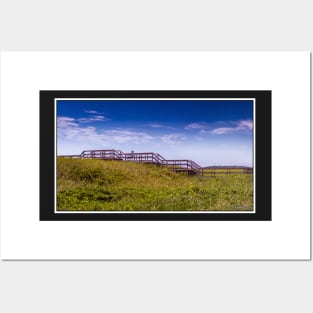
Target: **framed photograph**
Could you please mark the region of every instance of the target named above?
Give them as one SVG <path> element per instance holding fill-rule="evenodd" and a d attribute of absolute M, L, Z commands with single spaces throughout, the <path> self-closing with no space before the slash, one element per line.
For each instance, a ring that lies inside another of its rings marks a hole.
<path fill-rule="evenodd" d="M 271 91 L 40 91 L 40 178 L 40 220 L 271 220 Z"/>
<path fill-rule="evenodd" d="M 310 52 L 1 52 L 1 80 L 1 218 L 0 237 L 1 258 L 8 260 L 275 260 L 307 260 L 311 259 L 310 162 Z"/>

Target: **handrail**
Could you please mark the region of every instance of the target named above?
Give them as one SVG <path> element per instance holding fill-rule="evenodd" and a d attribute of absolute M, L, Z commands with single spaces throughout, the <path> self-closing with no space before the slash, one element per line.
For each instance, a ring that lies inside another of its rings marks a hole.
<path fill-rule="evenodd" d="M 201 171 L 202 167 L 195 162 L 191 160 L 166 160 L 166 164 L 172 168 L 174 170 L 190 170 L 198 173 L 199 172 Z"/>
<path fill-rule="evenodd" d="M 133 152 L 129 153 L 123 153 L 123 160 L 129 161 L 140 162 L 151 163 L 164 164 L 166 160 L 161 155 L 156 153 L 150 152 L 138 153 Z"/>
<path fill-rule="evenodd" d="M 80 157 L 83 158 L 87 158 L 106 159 L 122 159 L 122 151 L 118 150 L 85 150 L 81 153 Z"/>
<path fill-rule="evenodd" d="M 209 167 L 203 168 L 193 160 L 184 159 L 180 160 L 168 160 L 158 153 L 150 152 L 133 152 L 125 153 L 120 150 L 111 149 L 109 150 L 85 150 L 79 155 L 61 155 L 58 157 L 67 158 L 87 158 L 105 160 L 110 160 L 129 161 L 143 163 L 153 164 L 162 166 L 166 166 L 170 169 L 177 172 L 185 172 L 189 174 L 198 174 L 202 175 L 207 176 L 208 173 L 212 175 L 220 175 L 219 171 L 219 167 Z M 248 167 L 241 167 L 242 173 L 249 174 L 253 174 L 253 169 Z M 226 166 L 221 168 L 226 170 L 225 174 L 230 174 L 232 171 L 232 169 L 238 169 L 238 167 Z"/>

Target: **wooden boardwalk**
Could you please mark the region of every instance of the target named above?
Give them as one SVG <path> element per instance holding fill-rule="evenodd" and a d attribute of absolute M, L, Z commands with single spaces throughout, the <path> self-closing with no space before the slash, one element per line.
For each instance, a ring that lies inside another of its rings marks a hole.
<path fill-rule="evenodd" d="M 252 168 L 246 167 L 209 167 L 203 168 L 198 164 L 191 160 L 168 160 L 159 154 L 152 152 L 136 152 L 125 153 L 120 150 L 110 149 L 112 150 L 87 150 L 83 151 L 80 155 L 62 155 L 58 157 L 67 158 L 73 158 L 94 159 L 107 160 L 126 161 L 150 164 L 152 164 L 160 166 L 164 166 L 175 172 L 181 172 L 185 173 L 189 175 L 200 175 L 204 177 L 208 177 L 231 174 L 239 173 L 248 174 L 252 174 Z"/>

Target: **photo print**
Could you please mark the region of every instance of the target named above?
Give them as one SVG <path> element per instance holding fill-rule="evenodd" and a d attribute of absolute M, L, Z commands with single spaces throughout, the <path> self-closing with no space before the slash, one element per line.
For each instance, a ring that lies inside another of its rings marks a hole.
<path fill-rule="evenodd" d="M 271 220 L 271 91 L 40 91 L 41 193 L 40 220 Z"/>

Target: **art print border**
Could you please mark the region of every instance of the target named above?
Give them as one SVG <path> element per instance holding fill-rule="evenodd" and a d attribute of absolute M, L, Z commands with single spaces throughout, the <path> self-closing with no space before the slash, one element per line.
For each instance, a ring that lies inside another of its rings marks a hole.
<path fill-rule="evenodd" d="M 121 91 L 84 91 L 80 90 L 64 91 L 46 90 L 40 92 L 40 212 L 40 221 L 65 220 L 83 220 L 90 221 L 113 220 L 143 221 L 147 220 L 170 221 L 206 221 L 210 220 L 217 221 L 271 220 L 271 111 L 271 91 L 209 91 L 203 90 L 199 91 L 193 90 L 192 91 L 182 90 L 171 91 L 165 90 L 149 90 L 141 91 L 133 90 L 129 91 L 125 90 Z M 196 213 L 132 213 L 86 213 L 82 214 L 76 213 L 66 214 L 54 213 L 55 191 L 54 185 L 55 175 L 55 127 L 54 104 L 56 98 L 147 98 L 251 98 L 255 99 L 255 142 L 255 166 L 254 170 L 255 180 L 255 213 L 226 213 L 222 214 L 209 212 L 200 214 Z"/>

